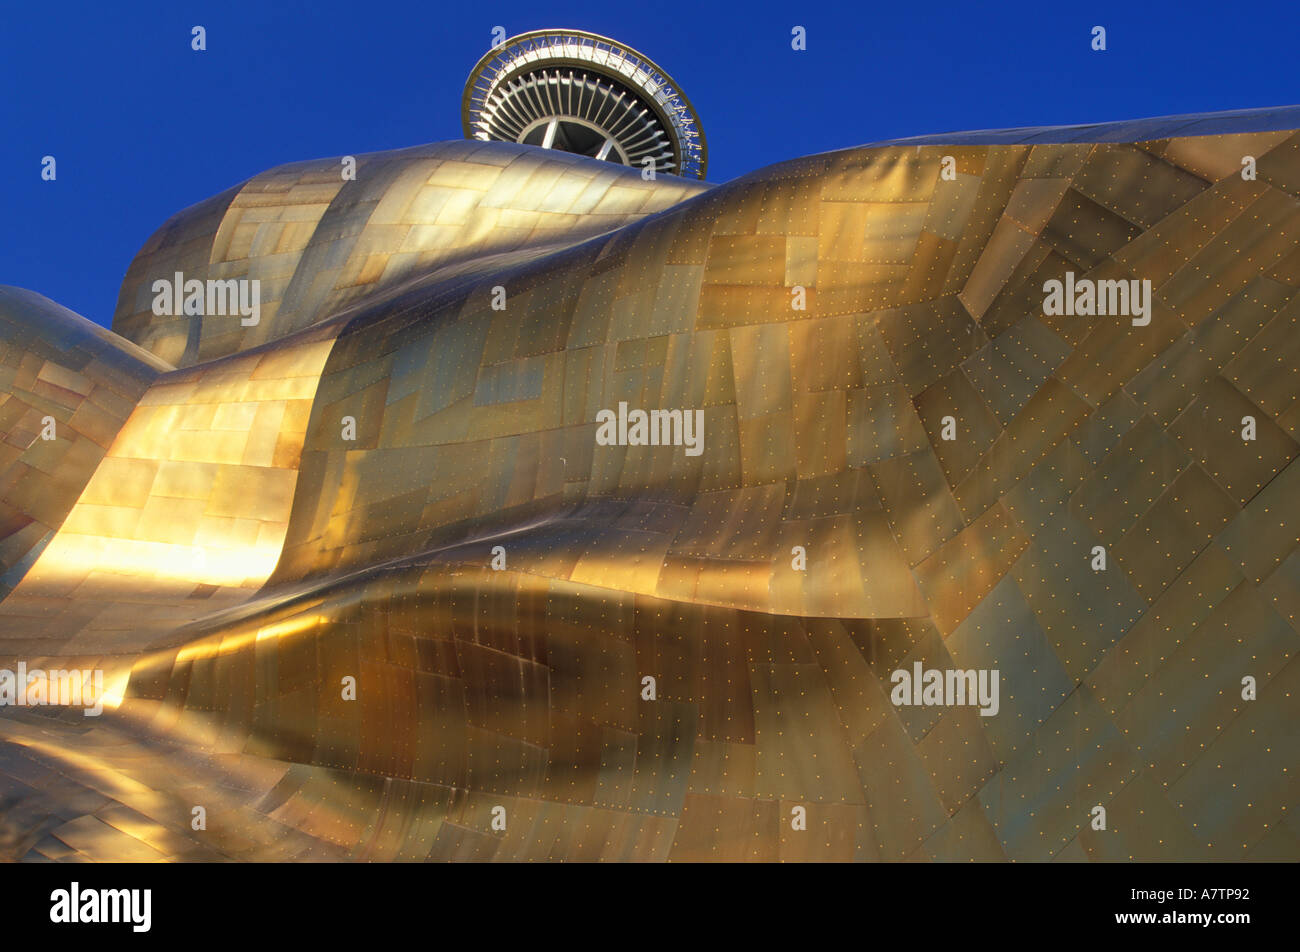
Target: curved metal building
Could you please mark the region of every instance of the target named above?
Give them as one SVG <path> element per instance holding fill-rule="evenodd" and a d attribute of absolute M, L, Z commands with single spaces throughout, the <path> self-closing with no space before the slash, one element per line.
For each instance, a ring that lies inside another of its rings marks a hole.
<path fill-rule="evenodd" d="M 103 672 L 102 716 L 63 706 L 0 706 L 0 847 L 8 858 L 67 860 L 1179 860 L 1299 858 L 1300 525 L 1300 110 L 1069 129 L 1013 130 L 845 150 L 782 163 L 717 187 L 515 142 L 468 140 L 362 157 L 348 182 L 333 158 L 278 167 L 169 219 L 130 265 L 110 335 L 26 292 L 0 293 L 0 665 Z M 156 314 L 155 282 L 261 281 L 261 317 Z M 1151 289 L 1139 315 L 1053 312 L 1043 291 L 1060 281 L 1129 282 Z M 697 441 L 635 437 L 638 411 L 698 419 Z M 967 671 L 981 703 L 944 689 Z"/>

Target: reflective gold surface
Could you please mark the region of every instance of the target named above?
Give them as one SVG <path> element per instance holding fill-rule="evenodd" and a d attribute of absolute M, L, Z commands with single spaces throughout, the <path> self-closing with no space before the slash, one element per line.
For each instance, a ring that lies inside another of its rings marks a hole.
<path fill-rule="evenodd" d="M 171 367 L 160 360 L 39 295 L 16 288 L 0 287 L 0 597 L 5 596 L 26 572 L 62 522 L 150 381 Z"/>
<path fill-rule="evenodd" d="M 65 651 L 115 653 L 122 645 L 137 646 L 147 631 L 166 632 L 203 612 L 252 596 L 273 570 L 285 537 L 311 403 L 334 334 L 326 327 L 303 333 L 271 350 L 263 348 L 164 375 L 145 391 L 54 537 L 3 606 L 4 641 L 36 652 L 56 644 Z"/>
<path fill-rule="evenodd" d="M 619 227 L 705 189 L 704 184 L 669 178 L 647 183 L 624 170 L 569 154 L 506 144 L 465 141 L 439 143 L 383 153 L 297 163 L 273 169 L 174 216 L 145 244 L 130 266 L 120 292 L 112 329 L 181 368 L 225 356 L 292 333 L 411 278 L 426 279 L 479 264 L 491 256 L 550 249 Z M 197 279 L 259 279 L 262 319 L 253 327 L 237 320 L 192 321 L 188 316 L 155 316 L 153 282 L 178 273 Z"/>
<path fill-rule="evenodd" d="M 106 667 L 116 692 L 98 720 L 64 708 L 0 708 L 4 854 L 27 859 L 885 860 L 1298 859 L 1297 772 L 1300 432 L 1300 134 L 1284 130 L 1123 143 L 889 145 L 797 159 L 713 188 L 498 143 L 453 143 L 361 158 L 356 182 L 339 182 L 338 159 L 278 168 L 173 218 L 141 249 L 124 282 L 114 330 L 183 369 L 148 367 L 99 458 L 59 478 L 70 494 L 56 533 L 0 606 L 8 659 Z M 262 322 L 242 328 L 237 317 L 155 318 L 148 289 L 177 270 L 193 277 L 260 277 Z M 1152 281 L 1152 321 L 1043 314 L 1043 285 L 1064 275 Z M 891 704 L 891 673 L 923 667 L 1000 670 L 1001 710 Z M 704 448 L 598 445 L 597 413 L 620 406 L 703 410 Z M 4 368 L 47 346 L 26 330 L 0 356 Z M 1243 154 L 1258 158 L 1258 179 L 1241 177 Z M 6 408 L 27 389 L 5 377 Z M 32 304 L 19 325 L 48 328 Z M 1106 547 L 1107 570 L 1092 570 L 1093 547 Z"/>

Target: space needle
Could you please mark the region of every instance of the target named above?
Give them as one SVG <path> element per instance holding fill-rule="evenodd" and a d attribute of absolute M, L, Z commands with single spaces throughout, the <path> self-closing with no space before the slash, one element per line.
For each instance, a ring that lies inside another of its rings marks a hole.
<path fill-rule="evenodd" d="M 661 174 L 703 179 L 707 166 L 707 145 L 698 114 L 673 78 L 645 55 L 612 39 L 581 30 L 544 30 L 524 33 L 505 40 L 482 57 L 471 72 L 462 99 L 462 121 L 465 137 L 482 140 L 515 142 L 584 155 Z"/>

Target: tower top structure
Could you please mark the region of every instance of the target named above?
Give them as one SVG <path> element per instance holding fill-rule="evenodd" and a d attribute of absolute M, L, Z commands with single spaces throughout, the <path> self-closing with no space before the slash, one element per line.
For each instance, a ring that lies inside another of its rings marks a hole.
<path fill-rule="evenodd" d="M 462 125 L 467 138 L 521 143 L 562 150 L 639 168 L 653 166 L 656 172 L 703 179 L 707 166 L 707 145 L 698 114 L 676 82 L 648 57 L 615 40 L 581 30 L 540 30 L 513 36 L 487 52 L 471 71 L 462 99 Z"/>

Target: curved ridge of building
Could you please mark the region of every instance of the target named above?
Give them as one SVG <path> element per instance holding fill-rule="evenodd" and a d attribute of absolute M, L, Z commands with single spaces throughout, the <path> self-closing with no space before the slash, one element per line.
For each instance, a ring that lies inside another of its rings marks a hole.
<path fill-rule="evenodd" d="M 501 142 L 453 141 L 356 156 L 354 166 L 337 157 L 279 166 L 173 216 L 146 242 L 129 267 L 121 288 L 112 324 L 114 331 L 179 367 L 191 366 L 292 334 L 405 281 L 489 255 L 544 250 L 571 245 L 662 210 L 709 188 L 677 177 L 646 181 L 634 170 L 566 153 Z M 169 285 L 191 281 L 258 282 L 259 312 L 256 325 L 232 313 L 187 315 L 175 299 L 159 312 L 155 281 Z"/>

